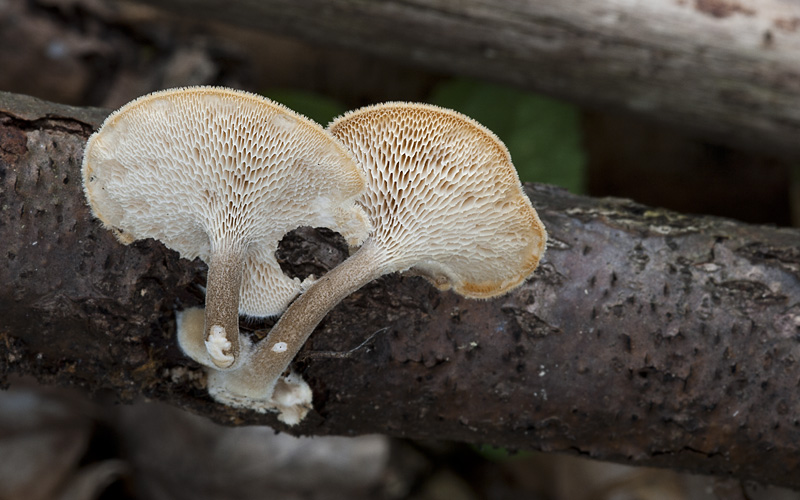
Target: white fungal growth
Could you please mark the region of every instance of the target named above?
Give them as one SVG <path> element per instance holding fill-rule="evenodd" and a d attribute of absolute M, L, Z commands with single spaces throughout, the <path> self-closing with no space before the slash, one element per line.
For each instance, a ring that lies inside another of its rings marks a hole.
<path fill-rule="evenodd" d="M 234 362 L 234 356 L 230 352 L 232 346 L 230 341 L 227 341 L 225 329 L 219 325 L 213 325 L 210 329 L 208 340 L 205 341 L 205 345 L 208 353 L 219 365 L 228 366 Z"/>
<path fill-rule="evenodd" d="M 279 380 L 272 397 L 272 401 L 279 413 L 278 420 L 290 426 L 297 425 L 306 415 L 311 408 L 313 395 L 311 390 L 307 383 L 298 375 L 292 371 L 288 376 Z"/>
<path fill-rule="evenodd" d="M 296 425 L 303 420 L 306 415 L 312 408 L 313 393 L 307 383 L 296 373 L 290 372 L 288 376 L 279 378 L 275 383 L 274 388 L 270 387 L 264 392 L 273 395 L 261 397 L 251 394 L 242 394 L 240 390 L 230 390 L 230 382 L 229 378 L 235 371 L 210 370 L 208 374 L 208 387 L 209 393 L 216 401 L 233 407 L 250 409 L 260 413 L 277 412 L 279 421 L 290 426 Z M 245 385 L 254 386 L 251 384 L 245 383 Z"/>
<path fill-rule="evenodd" d="M 274 352 L 279 353 L 286 352 L 288 347 L 286 342 L 278 342 L 273 345 L 273 346 L 271 350 Z"/>

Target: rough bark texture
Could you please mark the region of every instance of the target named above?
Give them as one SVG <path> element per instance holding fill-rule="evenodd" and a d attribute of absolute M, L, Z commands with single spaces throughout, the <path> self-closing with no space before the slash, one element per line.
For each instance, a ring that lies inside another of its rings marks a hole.
<path fill-rule="evenodd" d="M 386 276 L 351 296 L 323 321 L 296 364 L 314 389 L 314 411 L 293 433 L 351 435 L 376 432 L 416 438 L 449 439 L 511 447 L 573 452 L 601 459 L 727 475 L 800 488 L 797 470 L 800 452 L 800 232 L 650 209 L 624 200 L 586 198 L 543 185 L 527 185 L 526 189 L 550 232 L 550 248 L 533 279 L 506 297 L 478 302 L 437 291 L 419 277 Z M 79 169 L 83 144 L 104 113 L 54 105 L 0 93 L 0 378 L 12 373 L 32 374 L 48 384 L 74 384 L 125 402 L 142 395 L 167 402 L 231 425 L 266 424 L 282 428 L 273 416 L 237 411 L 214 403 L 204 394 L 202 370 L 180 354 L 174 339 L 174 310 L 201 304 L 205 265 L 184 260 L 152 240 L 123 246 L 91 216 L 82 195 Z M 282 249 L 288 268 L 317 273 L 342 259 L 343 250 L 333 238 L 311 231 L 308 239 L 296 238 Z M 343 356 L 373 334 L 365 346 Z"/>
<path fill-rule="evenodd" d="M 339 46 L 451 73 L 490 79 L 542 91 L 590 105 L 629 110 L 738 147 L 747 146 L 766 152 L 800 156 L 800 108 L 796 104 L 800 99 L 800 4 L 792 0 L 650 0 L 644 3 L 618 0 L 559 0 L 521 1 L 467 0 L 383 1 L 319 0 L 299 3 L 285 0 L 216 2 L 212 0 L 149 1 L 153 4 L 204 19 L 223 20 L 250 27 L 298 36 L 329 46 Z"/>

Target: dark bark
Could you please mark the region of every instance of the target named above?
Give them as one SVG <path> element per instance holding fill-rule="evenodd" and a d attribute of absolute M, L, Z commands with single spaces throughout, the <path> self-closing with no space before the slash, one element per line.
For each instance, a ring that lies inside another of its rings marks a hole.
<path fill-rule="evenodd" d="M 762 151 L 800 157 L 800 112 L 796 104 L 800 98 L 800 67 L 797 63 L 800 46 L 800 5 L 791 0 L 740 1 L 736 0 L 651 0 L 645 3 L 610 0 L 541 0 L 536 2 L 471 0 L 379 1 L 320 0 L 300 3 L 284 0 L 216 2 L 212 0 L 148 1 L 152 4 L 201 19 L 223 20 L 252 28 L 297 36 L 327 46 L 338 46 L 439 71 L 488 79 L 533 89 L 593 106 L 629 111 L 688 130 L 739 148 L 746 146 Z"/>
<path fill-rule="evenodd" d="M 296 364 L 315 391 L 314 410 L 294 433 L 351 435 L 376 432 L 421 439 L 448 439 L 526 449 L 572 452 L 601 459 L 727 475 L 800 488 L 796 471 L 800 457 L 800 231 L 748 225 L 724 219 L 676 214 L 616 199 L 591 199 L 543 185 L 527 185 L 527 191 L 551 234 L 549 250 L 533 279 L 509 295 L 489 301 L 470 300 L 436 290 L 419 277 L 386 276 L 351 296 L 322 322 Z M 273 416 L 234 410 L 214 403 L 204 393 L 202 371 L 180 353 L 174 340 L 174 311 L 203 303 L 204 264 L 183 260 L 153 240 L 123 246 L 91 216 L 82 195 L 79 169 L 83 144 L 104 113 L 48 104 L 17 96 L 0 95 L 0 375 L 31 374 L 48 384 L 74 384 L 126 403 L 140 396 L 162 400 L 230 425 L 267 424 L 283 429 Z M 313 231 L 283 247 L 287 268 L 318 273 L 342 258 L 343 250 L 335 239 Z"/>

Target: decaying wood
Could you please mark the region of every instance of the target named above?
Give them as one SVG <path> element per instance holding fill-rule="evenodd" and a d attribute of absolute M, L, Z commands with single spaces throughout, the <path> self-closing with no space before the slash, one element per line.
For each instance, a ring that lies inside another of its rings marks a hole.
<path fill-rule="evenodd" d="M 654 0 L 635 2 L 617 0 L 529 1 L 444 0 L 363 2 L 320 0 L 300 3 L 284 0 L 216 2 L 212 0 L 149 1 L 155 5 L 203 19 L 223 20 L 254 28 L 297 36 L 329 46 L 338 46 L 440 71 L 483 78 L 537 90 L 593 106 L 633 112 L 740 148 L 746 146 L 762 151 L 800 157 L 800 58 L 800 4 L 792 0 Z"/>
<path fill-rule="evenodd" d="M 437 291 L 419 277 L 387 276 L 354 294 L 324 320 L 296 363 L 314 390 L 314 410 L 294 433 L 351 435 L 377 432 L 422 439 L 448 439 L 526 449 L 571 452 L 601 459 L 714 473 L 800 488 L 797 471 L 800 450 L 800 231 L 747 225 L 724 219 L 680 215 L 615 199 L 591 199 L 537 184 L 525 187 L 548 229 L 552 243 L 534 278 L 508 296 L 479 302 Z M 68 108 L 5 93 L 0 99 L 0 376 L 31 373 L 45 383 L 77 385 L 124 402 L 146 395 L 231 425 L 268 424 L 283 429 L 273 417 L 218 406 L 205 395 L 200 367 L 182 356 L 174 340 L 174 313 L 179 308 L 202 304 L 203 263 L 185 261 L 153 240 L 123 246 L 91 216 L 82 195 L 79 169 L 83 143 L 105 114 L 101 111 Z M 289 269 L 320 272 L 342 257 L 344 250 L 319 232 L 282 247 Z"/>

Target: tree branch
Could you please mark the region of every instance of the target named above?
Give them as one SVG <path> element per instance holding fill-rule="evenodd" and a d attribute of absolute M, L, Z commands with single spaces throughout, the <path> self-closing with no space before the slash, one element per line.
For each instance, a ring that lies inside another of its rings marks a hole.
<path fill-rule="evenodd" d="M 641 206 L 627 200 L 579 197 L 548 186 L 527 185 L 527 190 L 550 233 L 551 245 L 534 279 L 509 295 L 489 301 L 476 301 L 437 291 L 419 277 L 386 276 L 351 296 L 322 322 L 296 365 L 314 390 L 314 410 L 294 433 L 351 435 L 375 432 L 422 439 L 449 439 L 517 448 L 573 452 L 601 459 L 748 478 L 800 488 L 796 473 L 800 452 L 800 231 L 752 226 L 718 218 L 687 216 Z M 70 108 L 0 93 L 0 347 L 0 375 L 33 374 L 45 383 L 78 385 L 128 402 L 141 395 L 168 402 L 231 425 L 267 424 L 282 428 L 273 416 L 238 411 L 213 403 L 204 392 L 202 370 L 180 354 L 174 339 L 174 310 L 203 303 L 204 264 L 182 260 L 153 240 L 123 246 L 91 216 L 82 196 L 79 168 L 83 144 L 104 113 Z M 330 265 L 329 254 L 345 251 L 316 232 L 308 233 L 328 250 L 308 254 L 309 240 L 298 240 L 284 249 L 291 269 Z"/>
<path fill-rule="evenodd" d="M 301 37 L 328 46 L 337 46 L 453 74 L 465 75 L 503 82 L 555 95 L 588 105 L 634 112 L 739 148 L 746 146 L 773 154 L 800 156 L 800 108 L 800 66 L 796 63 L 800 49 L 800 5 L 791 0 L 653 0 L 646 2 L 622 2 L 618 0 L 499 2 L 480 0 L 414 2 L 395 0 L 369 2 L 318 0 L 301 4 L 288 0 L 247 1 L 237 0 L 223 4 L 209 0 L 148 1 L 153 4 L 202 19 L 222 20 L 240 25 Z"/>

